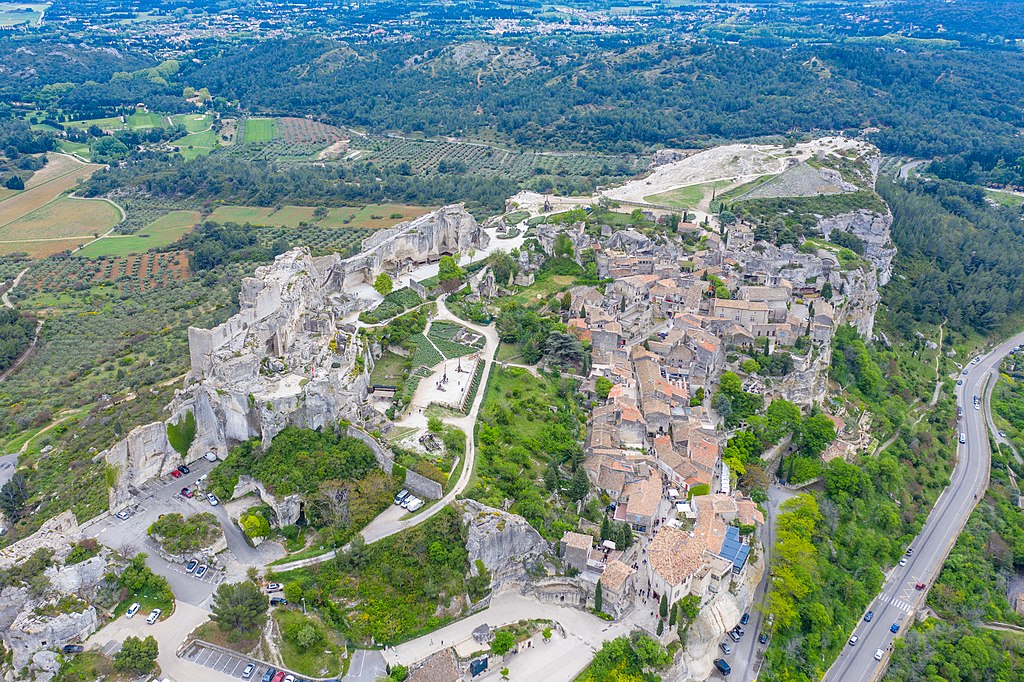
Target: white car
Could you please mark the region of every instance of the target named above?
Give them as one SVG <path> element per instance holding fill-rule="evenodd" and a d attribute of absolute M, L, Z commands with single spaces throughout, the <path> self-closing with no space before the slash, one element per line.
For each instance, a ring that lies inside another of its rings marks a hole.
<path fill-rule="evenodd" d="M 283 590 L 283 584 L 274 582 L 267 584 L 266 588 L 266 592 L 269 593 L 279 592 Z"/>
<path fill-rule="evenodd" d="M 901 558 L 899 562 L 899 566 L 905 566 L 907 562 L 907 560 L 904 556 L 904 558 Z"/>
<path fill-rule="evenodd" d="M 848 644 L 851 646 L 855 645 L 859 639 L 860 638 L 856 635 L 852 635 L 848 640 Z"/>
<path fill-rule="evenodd" d="M 126 509 L 118 511 L 115 515 L 116 517 L 122 520 L 127 520 L 130 516 L 130 512 Z"/>
<path fill-rule="evenodd" d="M 874 655 L 874 659 L 877 661 L 881 661 L 884 655 L 884 651 L 881 649 L 877 649 Z"/>
<path fill-rule="evenodd" d="M 218 506 L 219 502 L 218 498 L 212 493 L 207 493 L 207 499 L 211 506 Z"/>
<path fill-rule="evenodd" d="M 419 499 L 415 496 L 410 494 L 404 499 L 402 501 L 400 506 L 404 508 L 408 509 L 411 504 Z"/>
<path fill-rule="evenodd" d="M 966 442 L 966 437 L 964 433 L 960 433 L 959 438 L 960 445 L 961 444 L 965 444 Z"/>
<path fill-rule="evenodd" d="M 213 451 L 209 451 L 204 454 L 204 458 L 208 461 L 213 462 L 218 462 L 218 457 Z"/>
<path fill-rule="evenodd" d="M 162 609 L 156 608 L 151 611 L 151 612 L 147 618 L 147 623 L 151 625 L 156 623 L 162 613 Z"/>
<path fill-rule="evenodd" d="M 410 512 L 414 512 L 418 510 L 424 506 L 423 500 L 416 498 L 405 508 Z"/>
<path fill-rule="evenodd" d="M 126 617 L 130 619 L 140 610 L 142 604 L 135 602 L 131 604 L 126 613 Z"/>

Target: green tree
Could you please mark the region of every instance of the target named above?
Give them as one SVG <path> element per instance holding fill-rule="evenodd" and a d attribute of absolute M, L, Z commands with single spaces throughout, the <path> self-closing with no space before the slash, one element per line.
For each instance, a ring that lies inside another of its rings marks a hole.
<path fill-rule="evenodd" d="M 498 629 L 495 633 L 494 637 L 491 643 L 491 649 L 497 656 L 502 656 L 512 649 L 516 644 L 516 639 L 514 635 L 507 630 L 502 630 Z"/>
<path fill-rule="evenodd" d="M 835 440 L 836 434 L 833 422 L 822 412 L 807 418 L 801 426 L 799 434 L 799 446 L 802 454 L 806 456 L 819 456 L 831 442 Z"/>
<path fill-rule="evenodd" d="M 328 209 L 323 206 L 317 206 L 313 211 L 312 215 L 315 219 L 320 220 L 327 217 L 328 213 Z"/>
<path fill-rule="evenodd" d="M 594 607 L 597 612 L 603 612 L 603 590 L 602 585 L 600 580 L 598 580 L 595 591 L 594 603 L 595 605 Z"/>
<path fill-rule="evenodd" d="M 128 636 L 124 641 L 120 650 L 114 655 L 113 666 L 119 672 L 141 675 L 148 675 L 155 667 L 156 659 L 158 655 L 158 646 L 156 641 L 151 635 L 142 640 L 134 636 Z"/>
<path fill-rule="evenodd" d="M 196 434 L 197 425 L 194 413 L 190 410 L 176 423 L 167 423 L 167 430 L 168 439 L 172 447 L 180 454 L 184 457 L 187 456 L 189 449 L 193 442 Z"/>
<path fill-rule="evenodd" d="M 569 482 L 568 493 L 571 499 L 578 501 L 583 500 L 587 495 L 589 491 L 589 481 L 585 469 L 581 466 L 577 468 Z"/>
<path fill-rule="evenodd" d="M 572 258 L 574 255 L 574 250 L 571 238 L 564 232 L 559 232 L 555 238 L 553 246 L 553 255 L 557 258 Z"/>
<path fill-rule="evenodd" d="M 595 381 L 595 393 L 602 399 L 607 399 L 610 392 L 614 385 L 614 383 L 609 379 L 603 376 L 599 376 Z"/>
<path fill-rule="evenodd" d="M 18 191 L 25 189 L 25 185 L 24 181 L 19 175 L 13 175 L 9 178 L 8 178 L 4 185 L 8 189 Z"/>
<path fill-rule="evenodd" d="M 668 614 L 668 602 L 666 594 L 662 594 L 659 609 L 659 614 L 661 619 L 667 618 Z"/>
<path fill-rule="evenodd" d="M 30 496 L 27 479 L 21 472 L 16 472 L 0 489 L 0 510 L 9 521 L 16 522 L 20 519 L 25 509 L 25 505 Z"/>
<path fill-rule="evenodd" d="M 269 599 L 254 583 L 246 581 L 239 583 L 222 583 L 216 590 L 212 607 L 212 619 L 218 624 L 222 631 L 230 632 L 232 637 L 244 638 L 248 634 L 260 631 L 266 622 Z"/>
<path fill-rule="evenodd" d="M 453 257 L 449 255 L 441 256 L 439 263 L 438 276 L 438 280 L 443 283 L 457 281 L 461 281 L 465 273 Z"/>
<path fill-rule="evenodd" d="M 373 287 L 377 292 L 383 296 L 386 296 L 393 291 L 394 285 L 392 278 L 387 272 L 381 272 L 376 278 L 374 282 Z"/>

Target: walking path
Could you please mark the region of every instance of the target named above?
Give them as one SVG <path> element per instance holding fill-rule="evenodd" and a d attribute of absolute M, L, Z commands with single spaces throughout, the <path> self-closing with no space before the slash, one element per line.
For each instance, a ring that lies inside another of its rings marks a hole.
<path fill-rule="evenodd" d="M 484 327 L 467 322 L 457 317 L 449 311 L 442 296 L 437 301 L 437 314 L 435 320 L 455 322 L 483 336 L 487 342 L 481 354 L 484 365 L 483 378 L 475 396 L 472 406 L 465 416 L 443 418 L 446 424 L 460 428 L 467 436 L 465 460 L 458 480 L 451 490 L 438 501 L 414 516 L 407 518 L 399 518 L 405 515 L 403 510 L 393 507 L 385 511 L 364 528 L 361 534 L 368 545 L 419 524 L 436 514 L 453 501 L 465 490 L 473 474 L 475 462 L 475 447 L 473 431 L 484 396 L 487 382 L 499 341 L 494 325 Z M 274 572 L 284 572 L 332 560 L 336 555 L 336 549 L 317 556 L 286 563 L 274 567 Z"/>

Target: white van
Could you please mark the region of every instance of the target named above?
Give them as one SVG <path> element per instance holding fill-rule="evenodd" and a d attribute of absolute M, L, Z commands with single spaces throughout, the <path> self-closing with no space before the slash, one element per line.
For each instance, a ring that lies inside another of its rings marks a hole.
<path fill-rule="evenodd" d="M 410 512 L 414 512 L 423 507 L 424 503 L 422 499 L 416 498 L 405 508 Z"/>
<path fill-rule="evenodd" d="M 130 619 L 140 610 L 142 604 L 135 602 L 131 604 L 126 613 L 126 617 Z"/>

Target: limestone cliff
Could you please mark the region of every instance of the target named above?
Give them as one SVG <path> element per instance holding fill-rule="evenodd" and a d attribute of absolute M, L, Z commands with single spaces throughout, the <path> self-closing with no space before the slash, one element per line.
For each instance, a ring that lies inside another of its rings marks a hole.
<path fill-rule="evenodd" d="M 462 519 L 467 531 L 466 547 L 468 551 L 472 574 L 476 575 L 476 561 L 480 560 L 491 574 L 493 587 L 525 577 L 527 569 L 550 550 L 548 544 L 532 526 L 522 517 L 489 507 L 473 500 L 466 500 L 462 505 L 463 510 Z"/>
<path fill-rule="evenodd" d="M 825 237 L 829 237 L 834 230 L 844 231 L 861 238 L 865 244 L 865 256 L 876 268 L 878 286 L 884 286 L 889 282 L 892 272 L 892 261 L 897 251 L 891 239 L 890 232 L 893 218 L 891 213 L 882 214 L 863 209 L 819 220 L 817 225 Z"/>

